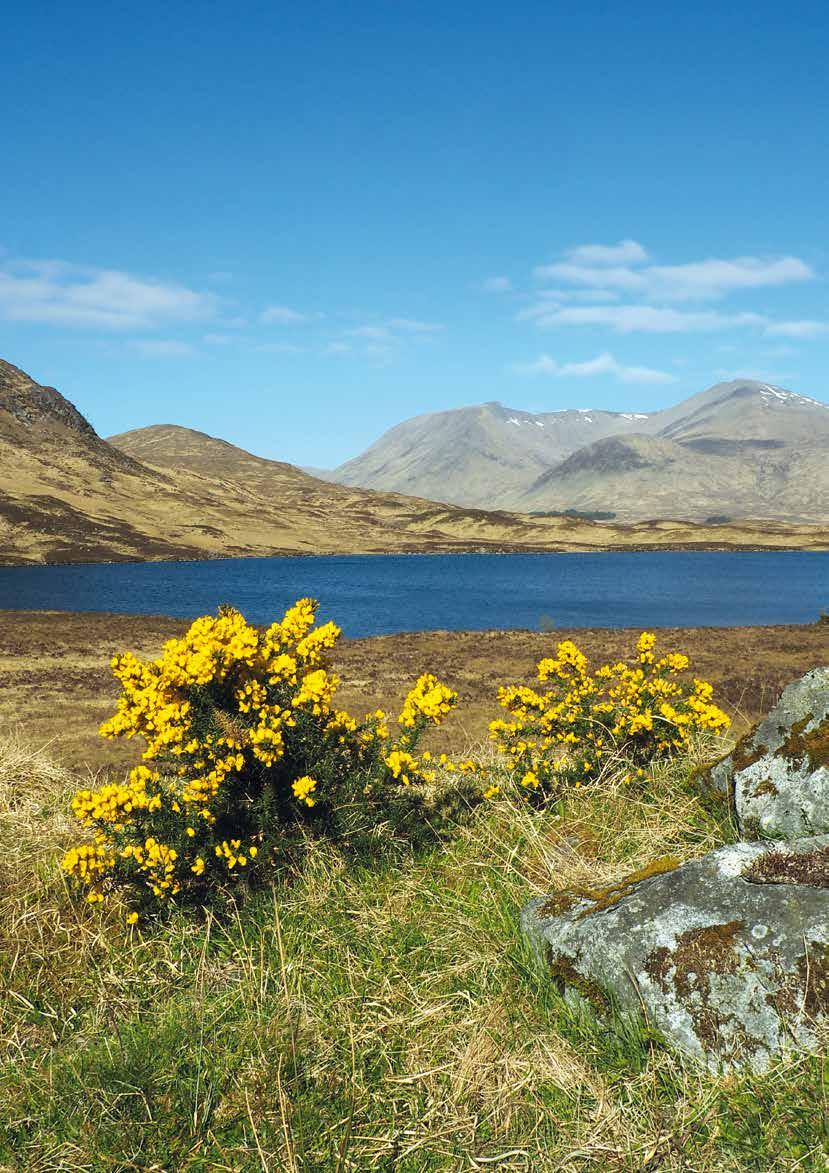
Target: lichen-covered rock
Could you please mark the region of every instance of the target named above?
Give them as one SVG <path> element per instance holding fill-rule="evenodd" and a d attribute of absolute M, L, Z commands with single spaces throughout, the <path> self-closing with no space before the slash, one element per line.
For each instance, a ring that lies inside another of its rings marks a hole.
<path fill-rule="evenodd" d="M 739 742 L 734 751 L 711 769 L 710 776 L 714 790 L 730 796 L 742 836 L 748 838 L 796 838 L 829 832 L 829 666 L 813 670 L 785 689 L 777 705 L 757 727 Z"/>
<path fill-rule="evenodd" d="M 522 927 L 559 986 L 569 997 L 586 998 L 600 1012 L 612 1007 L 623 1013 L 646 1016 L 672 1046 L 713 1069 L 736 1067 L 764 1070 L 774 1057 L 793 1051 L 816 1051 L 829 1025 L 829 834 L 793 842 L 737 843 L 680 866 L 674 860 L 660 861 L 616 885 L 601 890 L 573 889 L 531 902 L 522 912 Z"/>

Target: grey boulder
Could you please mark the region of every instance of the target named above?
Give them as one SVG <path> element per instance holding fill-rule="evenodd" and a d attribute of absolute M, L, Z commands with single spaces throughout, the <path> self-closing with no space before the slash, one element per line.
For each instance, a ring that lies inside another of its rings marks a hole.
<path fill-rule="evenodd" d="M 673 860 L 660 861 L 616 885 L 600 890 L 572 889 L 532 901 L 522 912 L 522 927 L 566 998 L 587 999 L 598 1010 L 645 1016 L 671 1046 L 712 1069 L 747 1068 L 759 1072 L 784 1053 L 819 1050 L 829 1024 L 829 834 L 794 842 L 742 843 L 726 846 L 680 866 Z"/>
<path fill-rule="evenodd" d="M 739 742 L 731 754 L 711 768 L 710 778 L 714 789 L 732 800 L 741 835 L 746 838 L 796 838 L 829 832 L 829 667 L 820 667 L 808 673 L 785 689 L 777 705 L 757 727 Z"/>

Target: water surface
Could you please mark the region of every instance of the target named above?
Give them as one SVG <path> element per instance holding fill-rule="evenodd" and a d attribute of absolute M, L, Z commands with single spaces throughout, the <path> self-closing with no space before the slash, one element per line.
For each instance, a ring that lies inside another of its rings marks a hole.
<path fill-rule="evenodd" d="M 232 602 L 253 622 L 270 622 L 298 597 L 308 595 L 321 599 L 321 618 L 335 618 L 349 637 L 428 629 L 536 629 L 549 623 L 558 627 L 731 626 L 813 622 L 829 605 L 829 552 L 658 552 L 407 555 L 249 558 L 183 562 L 0 568 L 0 608 L 162 614 L 186 618 L 213 611 L 221 602 Z"/>

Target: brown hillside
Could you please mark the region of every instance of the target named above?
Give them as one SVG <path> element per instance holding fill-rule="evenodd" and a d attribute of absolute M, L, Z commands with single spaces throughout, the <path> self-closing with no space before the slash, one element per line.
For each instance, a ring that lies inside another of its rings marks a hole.
<path fill-rule="evenodd" d="M 829 539 L 821 527 L 760 522 L 714 527 L 668 522 L 612 527 L 561 517 L 534 518 L 521 514 L 460 507 L 321 481 L 286 463 L 262 459 L 197 431 L 168 425 L 141 429 L 104 441 L 70 402 L 9 364 L 0 362 L 0 563 L 28 563 L 190 558 L 298 553 L 352 553 L 481 550 L 584 550 L 614 547 L 773 547 L 828 548 Z"/>

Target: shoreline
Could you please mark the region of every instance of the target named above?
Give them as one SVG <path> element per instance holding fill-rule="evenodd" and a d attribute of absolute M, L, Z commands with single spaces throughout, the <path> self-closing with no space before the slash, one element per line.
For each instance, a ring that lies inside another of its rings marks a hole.
<path fill-rule="evenodd" d="M 544 631 L 538 627 L 514 627 L 504 628 L 482 627 L 448 628 L 444 627 L 403 629 L 366 635 L 349 636 L 343 633 L 340 644 L 353 644 L 376 640 L 438 636 L 497 638 L 515 636 L 529 636 L 546 639 L 569 638 L 575 633 L 617 635 L 622 636 L 641 632 L 642 625 L 607 625 L 587 624 L 582 626 L 560 625 Z M 61 617 L 68 620 L 131 622 L 138 624 L 189 624 L 202 613 L 198 612 L 185 616 L 159 612 L 118 611 L 91 609 L 28 608 L 0 607 L 0 625 L 6 617 Z M 829 620 L 819 617 L 811 621 L 797 622 L 686 625 L 650 623 L 646 627 L 653 631 L 699 633 L 784 630 L 805 631 L 825 628 L 829 658 Z"/>
<path fill-rule="evenodd" d="M 166 640 L 182 635 L 190 619 L 107 612 L 65 612 L 50 610 L 0 610 L 0 733 L 19 734 L 27 745 L 51 745 L 55 757 L 75 770 L 122 770 L 134 756 L 134 746 L 103 741 L 97 734 L 98 726 L 114 710 L 118 689 L 110 668 L 111 656 L 128 649 L 144 660 L 158 657 Z M 356 714 L 380 707 L 396 712 L 415 680 L 424 672 L 432 672 L 461 695 L 458 712 L 444 729 L 447 747 L 456 753 L 486 740 L 489 721 L 500 714 L 497 691 L 503 683 L 534 683 L 536 663 L 559 641 L 572 638 L 594 664 L 632 658 L 640 628 L 561 627 L 545 633 L 534 629 L 450 631 L 443 629 L 343 638 L 331 658 L 342 684 L 337 703 Z M 735 737 L 771 708 L 785 685 L 811 668 L 829 663 L 829 623 L 811 623 L 723 627 L 654 627 L 660 650 L 682 652 L 690 657 L 692 674 L 711 681 L 726 710 L 735 718 Z"/>
<path fill-rule="evenodd" d="M 574 544 L 552 548 L 520 545 L 503 547 L 472 546 L 360 551 L 326 551 L 315 553 L 304 551 L 275 551 L 270 553 L 222 554 L 207 554 L 197 557 L 175 557 L 135 558 L 126 556 L 104 560 L 92 559 L 53 561 L 5 561 L 0 556 L 0 570 L 42 568 L 60 569 L 79 566 L 169 565 L 274 559 L 417 557 L 468 555 L 482 556 L 595 554 L 618 553 L 632 554 L 649 553 L 815 553 L 829 553 L 829 532 L 817 545 L 782 545 L 755 543 L 697 542 L 661 544 L 655 543 L 590 545 Z"/>

